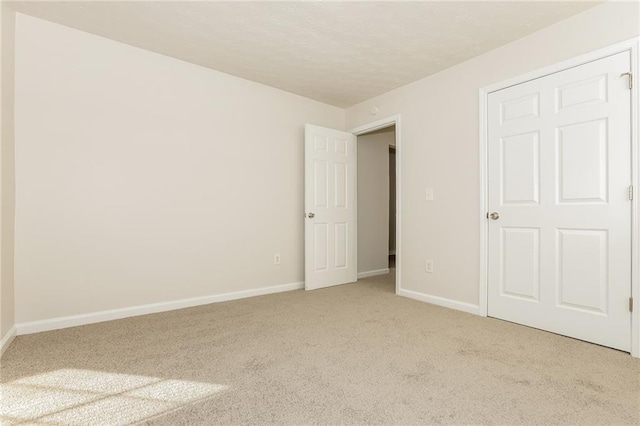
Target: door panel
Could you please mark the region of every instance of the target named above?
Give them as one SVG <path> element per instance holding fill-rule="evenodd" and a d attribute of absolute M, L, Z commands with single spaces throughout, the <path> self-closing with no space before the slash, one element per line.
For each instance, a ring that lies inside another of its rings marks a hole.
<path fill-rule="evenodd" d="M 539 229 L 531 228 L 502 228 L 502 240 L 501 251 L 503 255 L 503 263 L 501 267 L 504 273 L 501 278 L 502 283 L 501 288 L 501 294 L 504 296 L 510 296 L 529 299 L 537 301 L 539 297 L 539 272 L 540 268 L 539 249 Z"/>
<path fill-rule="evenodd" d="M 348 223 L 335 223 L 335 269 L 343 269 L 348 267 L 349 265 L 347 258 L 349 248 L 348 239 Z"/>
<path fill-rule="evenodd" d="M 314 160 L 313 164 L 314 170 L 314 207 L 328 207 L 328 164 L 326 160 Z"/>
<path fill-rule="evenodd" d="M 607 203 L 607 180 L 608 174 L 607 154 L 608 150 L 607 137 L 607 119 L 599 119 L 591 121 L 564 126 L 557 129 L 557 141 L 559 165 L 558 175 L 559 183 L 559 202 L 563 203 L 570 202 L 586 202 Z"/>
<path fill-rule="evenodd" d="M 568 230 L 558 229 L 558 266 L 559 270 L 558 279 L 558 306 L 586 310 L 592 312 L 607 314 L 608 307 L 607 298 L 609 291 L 607 273 L 608 234 L 607 230 Z"/>
<path fill-rule="evenodd" d="M 313 272 L 317 272 L 326 271 L 328 268 L 328 227 L 326 223 L 315 223 L 311 225 L 314 232 L 313 250 L 314 254 L 314 260 L 312 264 Z"/>
<path fill-rule="evenodd" d="M 631 286 L 631 203 L 628 198 L 628 188 L 631 183 L 630 93 L 627 80 L 619 75 L 630 70 L 630 54 L 625 52 L 492 93 L 488 96 L 488 179 L 489 212 L 499 212 L 499 219 L 489 221 L 488 315 L 627 351 L 630 347 L 630 314 L 628 308 Z"/>
<path fill-rule="evenodd" d="M 504 177 L 502 180 L 502 204 L 538 204 L 539 200 L 539 132 L 534 132 L 525 134 L 513 136 L 501 139 L 502 157 L 502 174 Z"/>
<path fill-rule="evenodd" d="M 356 251 L 355 194 L 356 177 L 355 136 L 345 132 L 309 125 L 305 125 L 305 289 L 313 289 L 357 281 Z"/>

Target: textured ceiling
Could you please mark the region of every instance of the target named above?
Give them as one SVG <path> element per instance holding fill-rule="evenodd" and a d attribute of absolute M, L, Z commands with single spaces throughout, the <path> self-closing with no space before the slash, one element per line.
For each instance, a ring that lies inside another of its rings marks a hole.
<path fill-rule="evenodd" d="M 26 1 L 12 3 L 18 11 L 261 83 L 341 107 L 347 107 L 447 68 L 594 6 L 598 2 L 476 2 L 223 2 L 155 1 L 51 2 Z"/>

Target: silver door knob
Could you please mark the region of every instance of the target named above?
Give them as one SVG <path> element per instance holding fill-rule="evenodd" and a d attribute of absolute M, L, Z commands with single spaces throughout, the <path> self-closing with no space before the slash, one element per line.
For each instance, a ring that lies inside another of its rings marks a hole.
<path fill-rule="evenodd" d="M 498 220 L 500 216 L 498 212 L 493 212 L 489 215 L 490 219 L 494 220 Z"/>
<path fill-rule="evenodd" d="M 315 216 L 316 215 L 312 212 L 310 212 L 309 214 L 308 212 L 308 217 L 310 218 L 314 218 Z"/>

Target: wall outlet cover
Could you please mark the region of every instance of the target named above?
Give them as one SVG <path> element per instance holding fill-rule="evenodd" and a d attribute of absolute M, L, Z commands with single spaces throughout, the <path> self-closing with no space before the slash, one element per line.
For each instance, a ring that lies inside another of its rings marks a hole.
<path fill-rule="evenodd" d="M 425 262 L 425 272 L 430 273 L 434 272 L 433 271 L 433 260 L 431 259 L 427 259 Z"/>

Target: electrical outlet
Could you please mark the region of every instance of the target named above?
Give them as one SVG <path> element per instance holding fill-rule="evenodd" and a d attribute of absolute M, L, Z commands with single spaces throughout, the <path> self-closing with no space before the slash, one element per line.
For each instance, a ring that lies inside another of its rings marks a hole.
<path fill-rule="evenodd" d="M 431 259 L 427 259 L 425 262 L 425 272 L 429 273 L 433 273 L 433 260 Z"/>
<path fill-rule="evenodd" d="M 277 254 L 274 254 L 273 261 L 274 265 L 280 265 L 281 261 L 281 258 L 279 253 L 275 253 Z"/>

